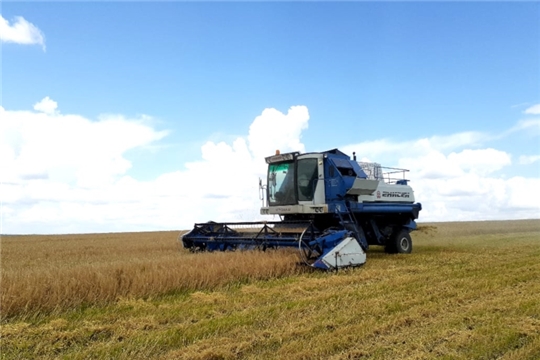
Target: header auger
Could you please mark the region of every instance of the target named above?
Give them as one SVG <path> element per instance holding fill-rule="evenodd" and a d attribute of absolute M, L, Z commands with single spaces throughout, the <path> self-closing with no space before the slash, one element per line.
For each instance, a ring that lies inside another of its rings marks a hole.
<path fill-rule="evenodd" d="M 366 252 L 371 244 L 384 246 L 387 253 L 410 253 L 412 249 L 411 231 L 416 230 L 416 223 L 421 207 L 421 203 L 415 203 L 414 194 L 405 177 L 407 169 L 383 168 L 380 164 L 357 162 L 353 152 L 353 159 L 336 149 L 324 152 L 300 154 L 296 152 L 275 155 L 266 158 L 268 169 L 266 186 L 260 183 L 262 206 L 260 211 L 261 215 L 278 215 L 282 221 L 219 223 L 212 222 L 197 223 L 193 229 L 181 237 L 184 247 L 192 250 L 221 251 L 241 249 L 262 249 L 286 247 L 297 247 L 305 263 L 316 268 L 331 269 L 365 264 Z"/>

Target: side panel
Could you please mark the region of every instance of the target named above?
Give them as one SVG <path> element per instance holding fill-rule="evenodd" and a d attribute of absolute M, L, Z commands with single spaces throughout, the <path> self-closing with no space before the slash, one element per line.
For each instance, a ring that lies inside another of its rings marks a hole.
<path fill-rule="evenodd" d="M 315 214 L 328 213 L 330 208 L 325 204 L 312 204 L 310 201 L 309 204 L 291 205 L 273 206 L 265 207 L 261 207 L 260 212 L 261 215 L 274 215 L 297 214 Z"/>
<path fill-rule="evenodd" d="M 382 181 L 370 180 L 362 180 L 365 181 L 372 181 L 378 183 L 376 189 L 369 194 L 356 192 L 358 195 L 358 202 L 374 202 L 409 203 L 415 203 L 414 191 L 409 185 L 391 184 L 387 184 Z M 353 187 L 348 193 L 354 193 L 355 189 Z"/>

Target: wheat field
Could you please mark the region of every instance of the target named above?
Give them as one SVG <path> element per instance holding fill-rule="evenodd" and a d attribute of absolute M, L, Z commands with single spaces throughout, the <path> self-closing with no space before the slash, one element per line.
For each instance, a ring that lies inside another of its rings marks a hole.
<path fill-rule="evenodd" d="M 369 250 L 367 263 L 362 267 L 331 272 L 314 271 L 299 265 L 295 251 L 207 253 L 190 253 L 179 247 L 177 231 L 171 232 L 39 236 L 1 236 L 1 355 L 7 359 L 33 358 L 208 359 L 540 359 L 540 220 L 473 222 L 423 224 L 413 235 L 413 254 L 388 255 L 376 246 Z"/>
<path fill-rule="evenodd" d="M 119 298 L 134 297 L 143 298 L 173 292 L 210 289 L 230 283 L 261 279 L 268 279 L 297 273 L 306 270 L 297 266 L 297 256 L 295 252 L 287 251 L 212 253 L 191 253 L 183 248 L 177 240 L 180 231 L 163 232 L 30 236 L 3 236 L 2 241 L 2 265 L 0 302 L 2 311 L 2 317 L 29 316 L 84 306 L 111 303 Z"/>

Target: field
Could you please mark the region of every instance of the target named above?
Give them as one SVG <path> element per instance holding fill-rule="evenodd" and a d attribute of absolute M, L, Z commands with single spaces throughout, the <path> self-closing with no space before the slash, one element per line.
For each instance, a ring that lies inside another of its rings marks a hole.
<path fill-rule="evenodd" d="M 295 251 L 215 253 L 188 253 L 177 242 L 178 232 L 130 233 L 44 236 L 1 236 L 1 354 L 3 359 L 57 358 L 188 359 L 540 359 L 540 220 L 513 221 L 421 224 L 421 229 L 413 234 L 414 248 L 411 255 L 389 255 L 374 247 L 368 253 L 368 262 L 362 267 L 334 272 L 315 271 L 299 265 Z"/>

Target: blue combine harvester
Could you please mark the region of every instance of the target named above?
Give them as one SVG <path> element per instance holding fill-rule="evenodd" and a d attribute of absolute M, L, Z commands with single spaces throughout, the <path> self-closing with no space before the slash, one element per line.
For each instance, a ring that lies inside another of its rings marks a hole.
<path fill-rule="evenodd" d="M 416 222 L 422 205 L 415 202 L 414 193 L 404 176 L 408 170 L 382 167 L 376 163 L 357 162 L 355 153 L 352 158 L 336 149 L 323 152 L 301 154 L 297 152 L 281 154 L 277 150 L 276 155 L 266 158 L 268 169 L 266 186 L 260 181 L 261 199 L 263 203 L 260 213 L 264 215 L 278 215 L 281 221 L 219 223 L 213 222 L 197 223 L 192 230 L 181 237 L 183 246 L 194 251 L 219 251 L 242 249 L 263 249 L 286 247 L 295 247 L 299 249 L 303 261 L 310 266 L 325 269 L 334 269 L 365 264 L 368 245 L 381 245 L 389 253 L 410 253 L 412 249 L 411 231 L 416 229 Z"/>

